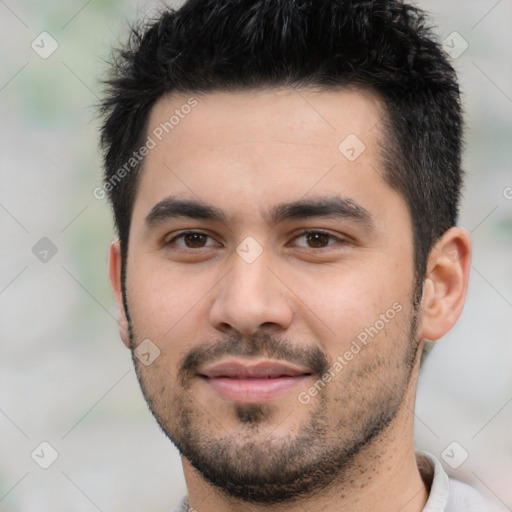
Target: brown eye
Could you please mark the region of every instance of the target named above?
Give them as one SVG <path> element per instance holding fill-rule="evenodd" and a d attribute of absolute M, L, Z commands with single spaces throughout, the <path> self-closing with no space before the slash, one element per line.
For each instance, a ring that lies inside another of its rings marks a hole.
<path fill-rule="evenodd" d="M 207 237 L 206 235 L 198 233 L 189 233 L 182 236 L 185 242 L 185 245 L 190 248 L 196 248 L 203 247 L 206 241 Z"/>
<path fill-rule="evenodd" d="M 343 238 L 339 238 L 327 232 L 315 230 L 316 231 L 310 230 L 312 231 L 306 231 L 297 236 L 294 241 L 294 245 L 299 247 L 316 249 L 320 249 L 342 243 L 345 241 Z"/>
<path fill-rule="evenodd" d="M 216 245 L 215 241 L 208 235 L 204 233 L 198 232 L 182 232 L 171 239 L 165 244 L 168 246 L 173 246 L 178 247 L 184 249 L 198 249 Z"/>
<path fill-rule="evenodd" d="M 312 232 L 306 234 L 306 239 L 309 246 L 315 248 L 325 247 L 325 246 L 329 245 L 329 239 L 332 238 L 328 234 L 321 232 Z"/>

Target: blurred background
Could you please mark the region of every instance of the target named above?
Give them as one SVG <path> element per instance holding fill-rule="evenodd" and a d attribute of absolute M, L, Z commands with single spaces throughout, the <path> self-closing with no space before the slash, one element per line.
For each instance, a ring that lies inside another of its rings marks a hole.
<path fill-rule="evenodd" d="M 169 511 L 186 491 L 178 453 L 153 421 L 139 390 L 129 353 L 118 337 L 114 302 L 107 279 L 108 246 L 114 235 L 107 201 L 94 198 L 93 190 L 101 184 L 101 164 L 98 148 L 98 121 L 94 115 L 110 46 L 126 39 L 128 22 L 160 10 L 163 2 L 127 0 L 72 0 L 68 1 L 0 0 L 0 236 L 0 510 L 5 512 L 114 511 Z M 475 248 L 468 302 L 462 317 L 451 333 L 436 344 L 423 369 L 418 395 L 416 431 L 417 447 L 434 453 L 453 477 L 469 482 L 512 509 L 512 64 L 509 51 L 512 46 L 512 0 L 424 0 L 415 3 L 432 14 L 439 36 L 459 72 L 467 120 L 465 163 L 467 178 L 460 224 L 470 231 Z"/>

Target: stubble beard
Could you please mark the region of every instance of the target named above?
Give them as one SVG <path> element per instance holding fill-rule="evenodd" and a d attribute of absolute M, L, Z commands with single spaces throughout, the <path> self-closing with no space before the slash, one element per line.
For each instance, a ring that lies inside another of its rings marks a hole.
<path fill-rule="evenodd" d="M 416 335 L 417 314 L 415 309 L 409 321 L 408 333 L 409 347 L 401 363 L 380 357 L 369 360 L 357 368 L 345 367 L 340 378 L 344 378 L 342 396 L 331 396 L 323 390 L 306 406 L 311 409 L 296 431 L 284 436 L 271 435 L 276 426 L 273 422 L 278 411 L 276 404 L 233 404 L 232 409 L 237 426 L 236 432 L 228 432 L 200 406 L 188 389 L 185 366 L 181 365 L 181 378 L 174 380 L 167 369 L 159 366 L 156 360 L 150 372 L 135 356 L 133 359 L 141 389 L 152 413 L 164 433 L 205 480 L 220 490 L 223 494 L 249 503 L 264 504 L 290 502 L 324 492 L 335 483 L 339 485 L 366 471 L 358 456 L 363 450 L 367 451 L 387 429 L 397 415 L 407 393 L 419 345 Z M 230 355 L 262 355 L 274 357 L 291 345 L 276 339 L 266 337 L 246 343 L 235 336 L 215 346 L 231 347 Z M 373 386 L 362 387 L 372 394 L 358 395 L 358 389 L 373 377 Z M 317 369 L 323 368 L 320 376 L 329 364 L 318 354 Z M 136 339 L 130 320 L 130 334 L 134 348 Z M 197 358 L 189 357 L 188 362 L 199 363 Z M 362 408 L 358 396 L 363 396 Z M 379 378 L 379 368 L 384 378 Z"/>

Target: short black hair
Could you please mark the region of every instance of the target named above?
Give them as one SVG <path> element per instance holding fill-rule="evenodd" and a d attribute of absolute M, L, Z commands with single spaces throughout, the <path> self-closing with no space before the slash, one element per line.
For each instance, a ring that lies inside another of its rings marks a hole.
<path fill-rule="evenodd" d="M 372 91 L 381 99 L 385 110 L 382 126 L 385 141 L 382 145 L 385 166 L 384 179 L 404 197 L 410 211 L 414 236 L 415 271 L 417 278 L 423 281 L 428 256 L 435 241 L 457 221 L 461 186 L 462 117 L 459 88 L 456 75 L 422 10 L 397 0 L 189 0 L 177 9 L 166 8 L 160 17 L 132 30 L 128 44 L 116 53 L 101 110 L 104 117 L 101 139 L 104 155 L 105 181 L 113 209 L 124 262 L 126 258 L 132 209 L 142 164 L 137 164 L 123 179 L 113 184 L 113 178 L 145 140 L 149 113 L 159 98 L 171 92 L 201 93 L 281 87 L 318 87 L 328 89 L 347 87 Z"/>

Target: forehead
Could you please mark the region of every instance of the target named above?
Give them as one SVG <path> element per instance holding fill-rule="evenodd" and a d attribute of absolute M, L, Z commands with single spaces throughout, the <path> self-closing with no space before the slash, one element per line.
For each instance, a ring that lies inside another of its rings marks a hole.
<path fill-rule="evenodd" d="M 173 93 L 160 98 L 151 110 L 148 126 L 149 133 L 163 129 L 162 139 L 171 134 L 177 145 L 187 141 L 191 133 L 204 142 L 222 146 L 229 134 L 229 143 L 245 143 L 253 141 L 286 140 L 290 142 L 320 142 L 323 138 L 326 145 L 341 140 L 348 130 L 367 138 L 367 131 L 373 129 L 381 118 L 382 104 L 376 93 L 369 90 L 360 90 L 345 88 L 322 90 L 310 88 L 270 88 L 229 92 L 219 91 L 199 94 L 193 93 Z M 218 130 L 210 131 L 214 125 Z"/>
<path fill-rule="evenodd" d="M 305 195 L 324 195 L 333 191 L 343 195 L 356 194 L 360 191 L 372 192 L 372 183 L 381 187 L 386 185 L 382 177 L 379 153 L 380 123 L 382 108 L 379 98 L 371 92 L 348 89 L 322 90 L 286 88 L 230 92 L 214 92 L 203 94 L 174 93 L 161 98 L 151 110 L 146 134 L 153 147 L 146 156 L 133 213 L 142 202 L 148 208 L 170 193 L 211 202 L 211 197 L 228 208 L 245 205 L 246 211 L 254 202 L 274 204 L 280 201 L 296 200 Z"/>

